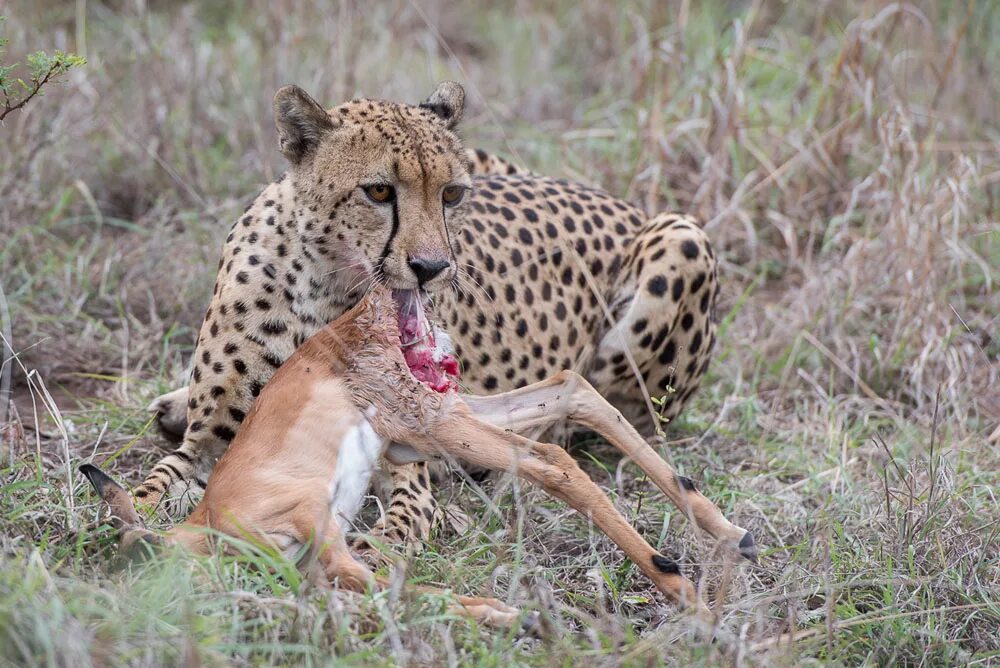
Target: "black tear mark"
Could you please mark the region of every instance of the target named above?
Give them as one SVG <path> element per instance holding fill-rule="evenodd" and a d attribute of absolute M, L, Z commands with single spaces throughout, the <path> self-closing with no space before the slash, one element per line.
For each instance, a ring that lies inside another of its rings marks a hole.
<path fill-rule="evenodd" d="M 392 219 L 390 234 L 380 256 L 377 266 L 381 267 L 387 258 L 391 251 L 391 245 L 399 229 L 399 216 L 397 200 L 394 198 L 391 203 Z"/>

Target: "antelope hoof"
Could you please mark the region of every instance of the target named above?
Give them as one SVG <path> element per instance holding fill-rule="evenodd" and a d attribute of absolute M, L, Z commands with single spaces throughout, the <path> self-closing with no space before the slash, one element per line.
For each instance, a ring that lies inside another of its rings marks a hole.
<path fill-rule="evenodd" d="M 517 639 L 527 638 L 538 639 L 543 638 L 543 626 L 540 612 L 536 611 L 532 611 L 524 615 L 520 623 L 520 629 L 517 635 Z"/>
<path fill-rule="evenodd" d="M 739 553 L 744 557 L 754 563 L 758 563 L 758 553 L 756 544 L 751 532 L 746 532 L 738 545 Z"/>

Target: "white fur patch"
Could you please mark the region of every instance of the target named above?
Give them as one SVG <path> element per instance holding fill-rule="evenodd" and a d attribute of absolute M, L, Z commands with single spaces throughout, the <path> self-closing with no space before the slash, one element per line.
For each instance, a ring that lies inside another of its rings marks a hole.
<path fill-rule="evenodd" d="M 443 360 L 445 356 L 454 353 L 454 345 L 449 335 L 441 328 L 435 328 L 433 334 L 436 346 L 432 352 L 432 358 L 434 362 L 439 363 Z"/>
<path fill-rule="evenodd" d="M 336 473 L 330 487 L 330 501 L 331 513 L 340 520 L 350 523 L 358 511 L 369 486 L 371 477 L 385 447 L 385 442 L 374 430 L 368 420 L 363 420 L 357 425 L 348 430 L 339 448 Z"/>

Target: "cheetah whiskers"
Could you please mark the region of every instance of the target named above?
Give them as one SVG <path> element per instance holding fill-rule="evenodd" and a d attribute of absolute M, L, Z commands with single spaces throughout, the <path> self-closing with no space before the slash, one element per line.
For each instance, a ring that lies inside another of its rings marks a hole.
<path fill-rule="evenodd" d="M 329 276 L 337 273 L 343 271 L 354 268 L 361 267 L 366 263 L 363 259 L 359 261 L 324 273 L 320 276 L 323 277 Z"/>
<path fill-rule="evenodd" d="M 490 311 L 494 321 L 498 320 L 499 312 L 494 299 L 490 295 L 488 291 L 468 272 L 459 266 L 456 275 L 456 281 L 459 292 L 467 292 L 472 295 L 475 304 L 481 307 L 484 312 Z M 480 296 L 481 293 L 489 302 L 488 306 Z"/>
<path fill-rule="evenodd" d="M 346 294 L 350 295 L 367 281 L 369 283 L 365 287 L 362 294 L 359 298 L 359 300 L 368 294 L 375 283 L 385 277 L 381 273 L 381 268 L 370 274 L 364 275 L 348 288 L 345 293 Z"/>
<path fill-rule="evenodd" d="M 377 263 L 372 273 L 368 276 L 363 278 L 358 284 L 359 286 L 366 278 L 368 282 L 361 299 L 366 298 L 377 284 L 385 284 L 385 276 L 383 268 L 384 259 Z"/>
<path fill-rule="evenodd" d="M 471 273 L 463 267 L 476 268 L 472 263 L 459 263 L 456 269 L 456 276 L 460 282 L 463 278 L 468 282 L 465 284 L 480 290 L 491 303 L 492 308 L 496 313 L 496 304 L 494 299 L 484 287 L 474 277 Z"/>

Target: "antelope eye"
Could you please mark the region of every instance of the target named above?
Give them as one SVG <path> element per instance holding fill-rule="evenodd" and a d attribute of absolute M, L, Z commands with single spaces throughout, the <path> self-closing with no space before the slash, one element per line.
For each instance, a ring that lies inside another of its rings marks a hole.
<path fill-rule="evenodd" d="M 364 186 L 363 189 L 366 194 L 373 202 L 381 204 L 391 203 L 395 196 L 395 192 L 392 186 L 384 184 L 373 184 L 375 185 Z"/>
<path fill-rule="evenodd" d="M 464 197 L 466 190 L 465 186 L 455 185 L 444 187 L 442 194 L 442 200 L 446 206 L 456 206 Z"/>

